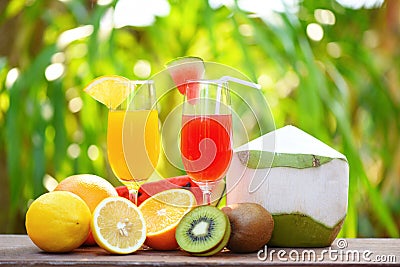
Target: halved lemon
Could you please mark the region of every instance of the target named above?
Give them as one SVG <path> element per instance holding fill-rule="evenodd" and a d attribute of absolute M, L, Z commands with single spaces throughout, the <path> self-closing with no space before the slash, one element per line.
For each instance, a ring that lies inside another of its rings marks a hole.
<path fill-rule="evenodd" d="M 175 237 L 176 228 L 182 217 L 197 205 L 195 197 L 189 190 L 183 189 L 169 189 L 156 194 L 144 201 L 139 207 L 144 217 L 147 228 L 147 236 L 145 244 L 150 247 L 157 250 L 173 250 L 179 247 Z"/>
<path fill-rule="evenodd" d="M 123 103 L 130 93 L 129 79 L 122 76 L 112 75 L 107 76 L 101 76 L 95 79 L 89 84 L 85 87 L 84 91 L 98 101 L 105 105 L 109 108 L 114 109 Z"/>
<path fill-rule="evenodd" d="M 121 197 L 108 197 L 100 202 L 93 212 L 91 224 L 93 236 L 97 244 L 109 252 L 115 254 L 127 254 L 132 253 L 139 249 L 143 244 L 146 238 L 146 224 L 143 215 L 136 205 L 134 205 L 131 201 Z"/>

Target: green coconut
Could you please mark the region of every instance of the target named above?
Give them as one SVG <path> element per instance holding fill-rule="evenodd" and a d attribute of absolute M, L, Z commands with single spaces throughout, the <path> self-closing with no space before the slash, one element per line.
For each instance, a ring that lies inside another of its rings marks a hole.
<path fill-rule="evenodd" d="M 276 226 L 268 243 L 270 246 L 285 247 L 322 247 L 329 246 L 334 241 L 342 226 L 344 219 L 340 220 L 334 227 L 328 227 L 321 223 L 314 220 L 310 217 L 302 214 L 276 214 L 272 216 Z"/>
<path fill-rule="evenodd" d="M 236 149 L 227 176 L 227 204 L 246 202 L 254 202 L 260 204 L 272 214 L 275 227 L 269 245 L 285 247 L 323 247 L 331 245 L 341 228 L 347 212 L 349 166 L 345 156 L 312 136 L 293 126 L 287 126 L 262 136 Z"/>

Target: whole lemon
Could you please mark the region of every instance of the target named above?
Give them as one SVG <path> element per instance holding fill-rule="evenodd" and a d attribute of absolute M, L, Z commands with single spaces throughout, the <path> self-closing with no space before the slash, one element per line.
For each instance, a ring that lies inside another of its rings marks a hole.
<path fill-rule="evenodd" d="M 26 214 L 26 219 L 25 224 L 28 235 L 34 244 L 46 252 L 68 252 L 80 246 L 87 238 L 90 230 L 91 212 L 86 203 L 78 195 L 65 191 L 53 191 L 42 195 L 32 202 Z"/>

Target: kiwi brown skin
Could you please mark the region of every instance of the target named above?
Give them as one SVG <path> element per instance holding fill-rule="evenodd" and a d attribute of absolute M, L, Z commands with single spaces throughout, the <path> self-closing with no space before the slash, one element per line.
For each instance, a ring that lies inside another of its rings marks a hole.
<path fill-rule="evenodd" d="M 272 215 L 262 206 L 256 203 L 236 203 L 222 208 L 222 211 L 228 216 L 231 226 L 231 233 L 227 248 L 233 252 L 240 253 L 249 253 L 257 251 L 263 247 L 270 239 L 274 228 L 274 223 Z"/>

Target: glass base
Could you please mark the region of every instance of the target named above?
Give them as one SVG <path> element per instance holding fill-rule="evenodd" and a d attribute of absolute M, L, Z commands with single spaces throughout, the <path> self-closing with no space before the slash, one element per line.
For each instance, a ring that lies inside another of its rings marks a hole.
<path fill-rule="evenodd" d="M 128 188 L 129 194 L 129 199 L 135 203 L 137 206 L 137 202 L 138 192 L 140 187 L 144 182 L 129 181 L 123 180 L 119 180 Z"/>

